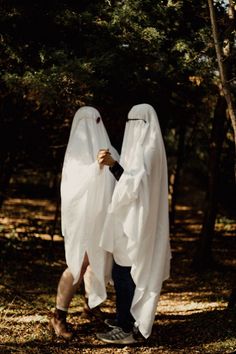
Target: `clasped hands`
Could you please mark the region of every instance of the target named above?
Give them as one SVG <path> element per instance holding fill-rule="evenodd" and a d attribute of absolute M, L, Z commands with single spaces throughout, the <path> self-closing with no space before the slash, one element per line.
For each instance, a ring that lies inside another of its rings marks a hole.
<path fill-rule="evenodd" d="M 110 154 L 109 149 L 100 149 L 97 155 L 97 160 L 101 168 L 105 165 L 111 167 L 114 165 L 115 161 L 111 155 L 111 152 Z"/>

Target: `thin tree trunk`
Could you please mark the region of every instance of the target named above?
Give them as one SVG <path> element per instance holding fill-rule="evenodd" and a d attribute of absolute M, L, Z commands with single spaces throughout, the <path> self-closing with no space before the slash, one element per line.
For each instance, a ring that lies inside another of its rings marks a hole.
<path fill-rule="evenodd" d="M 52 190 L 54 195 L 55 195 L 55 212 L 54 217 L 51 228 L 50 233 L 51 239 L 53 243 L 53 241 L 54 237 L 56 229 L 56 228 L 60 214 L 60 201 L 61 203 L 60 196 L 60 180 L 61 176 L 60 175 L 56 170 L 53 182 Z"/>
<path fill-rule="evenodd" d="M 224 45 L 225 43 L 224 52 L 224 58 L 222 48 L 220 45 L 217 27 L 214 8 L 213 0 L 208 0 L 208 6 L 209 6 L 211 22 L 214 41 L 219 69 L 221 82 L 222 86 L 222 90 L 226 101 L 227 102 L 228 114 L 230 118 L 234 133 L 235 151 L 235 160 L 234 165 L 235 179 L 236 181 L 236 111 L 231 92 L 230 87 L 230 81 L 232 81 L 228 79 L 228 66 L 222 59 L 229 59 L 231 52 L 231 48 L 235 40 L 235 5 L 233 0 L 229 0 L 228 5 L 228 27 L 226 30 L 226 38 L 224 38 Z M 234 306 L 236 302 L 236 288 L 232 287 L 231 295 L 228 306 L 230 308 Z"/>
<path fill-rule="evenodd" d="M 212 133 L 211 137 L 209 158 L 208 181 L 208 185 L 206 198 L 205 205 L 204 218 L 200 237 L 196 253 L 193 262 L 194 268 L 199 271 L 203 271 L 212 264 L 212 241 L 214 233 L 215 222 L 217 213 L 217 203 L 218 181 L 220 157 L 223 142 L 225 134 L 224 132 L 225 130 L 224 126 L 226 119 L 226 104 L 225 99 L 221 96 L 219 96 L 216 106 L 213 120 Z"/>
<path fill-rule="evenodd" d="M 177 160 L 175 172 L 174 177 L 173 188 L 171 202 L 171 206 L 170 211 L 171 209 L 170 218 L 170 223 L 172 228 L 174 229 L 176 206 L 178 195 L 179 182 L 182 170 L 183 165 L 184 153 L 185 141 L 186 131 L 186 127 L 184 123 L 183 123 L 180 128 L 178 145 L 177 156 Z"/>
<path fill-rule="evenodd" d="M 236 306 L 236 287 L 232 288 L 232 289 L 228 303 L 228 308 L 231 309 Z"/>
<path fill-rule="evenodd" d="M 5 154 L 0 154 L 0 209 L 2 206 L 4 201 L 7 197 L 7 193 L 9 188 L 10 181 L 13 171 L 12 155 L 10 152 Z"/>
<path fill-rule="evenodd" d="M 228 114 L 230 118 L 234 133 L 235 149 L 236 153 L 236 111 L 231 92 L 229 81 L 227 77 L 227 69 L 225 64 L 224 59 L 222 48 L 220 44 L 215 13 L 213 2 L 213 0 L 208 0 L 212 30 L 217 59 L 219 70 L 223 94 L 227 103 Z M 229 0 L 229 23 L 234 22 L 235 12 L 233 2 L 232 0 Z M 235 179 L 236 177 L 236 163 L 235 165 Z M 226 55 L 229 56 L 230 54 L 230 49 Z"/>

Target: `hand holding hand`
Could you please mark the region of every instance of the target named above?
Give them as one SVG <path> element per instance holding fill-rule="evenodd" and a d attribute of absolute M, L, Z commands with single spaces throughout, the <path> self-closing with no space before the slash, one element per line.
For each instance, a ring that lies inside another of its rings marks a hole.
<path fill-rule="evenodd" d="M 97 155 L 97 160 L 101 167 L 105 165 L 109 166 L 113 166 L 115 162 L 115 161 L 111 155 L 111 154 L 108 149 L 100 149 Z"/>

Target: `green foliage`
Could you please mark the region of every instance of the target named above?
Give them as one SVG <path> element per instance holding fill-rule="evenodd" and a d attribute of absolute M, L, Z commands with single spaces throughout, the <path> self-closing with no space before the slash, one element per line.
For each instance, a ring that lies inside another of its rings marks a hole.
<path fill-rule="evenodd" d="M 81 105 L 89 104 L 97 106 L 101 110 L 106 121 L 109 133 L 117 146 L 121 144 L 124 122 L 128 111 L 133 104 L 145 101 L 153 104 L 157 110 L 171 160 L 175 156 L 180 132 L 184 125 L 186 132 L 186 147 L 187 155 L 191 160 L 186 159 L 186 164 L 201 166 L 200 171 L 207 171 L 208 142 L 217 89 L 215 84 L 217 77 L 214 46 L 212 41 L 208 10 L 206 1 L 184 1 L 162 0 L 157 2 L 149 0 L 137 0 L 115 1 L 101 0 L 93 2 L 69 0 L 59 1 L 21 1 L 11 0 L 2 2 L 0 50 L 0 73 L 1 124 L 7 129 L 12 129 L 12 123 L 17 121 L 19 126 L 26 124 L 32 127 L 39 127 L 45 137 L 45 147 L 40 147 L 43 157 L 47 148 L 48 164 L 55 153 L 53 146 L 58 145 L 65 146 L 68 138 L 69 127 L 74 113 Z M 224 2 L 217 2 L 217 8 L 219 19 L 220 33 L 224 33 L 226 26 L 226 10 Z M 16 132 L 16 146 L 20 147 L 27 135 L 21 128 L 21 133 Z M 29 148 L 25 152 L 23 147 L 18 157 L 32 156 L 36 152 Z M 170 171 L 175 167 L 170 164 Z"/>

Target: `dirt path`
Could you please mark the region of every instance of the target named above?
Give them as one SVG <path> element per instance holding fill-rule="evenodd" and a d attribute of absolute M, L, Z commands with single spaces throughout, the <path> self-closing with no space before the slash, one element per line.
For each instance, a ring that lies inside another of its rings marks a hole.
<path fill-rule="evenodd" d="M 192 209 L 187 206 L 178 205 L 175 233 L 171 235 L 171 240 L 173 256 L 171 277 L 164 285 L 158 307 L 152 335 L 147 341 L 139 339 L 138 343 L 132 346 L 109 346 L 97 340 L 95 335 L 96 331 L 106 330 L 105 326 L 96 319 L 82 319 L 83 298 L 81 294 L 76 295 L 72 303 L 69 320 L 77 332 L 73 341 L 68 344 L 53 337 L 47 328 L 48 316 L 54 305 L 57 282 L 65 266 L 63 241 L 59 234 L 59 224 L 52 244 L 50 232 L 54 214 L 55 205 L 47 200 L 35 199 L 8 199 L 0 215 L 0 353 L 101 353 L 105 354 L 116 353 L 184 353 L 188 354 L 197 353 L 236 353 L 236 309 L 228 310 L 227 303 L 231 287 L 235 279 L 236 262 L 235 258 L 236 244 L 235 225 L 230 226 L 226 223 L 217 224 L 217 236 L 213 246 L 215 258 L 220 265 L 209 271 L 202 277 L 198 277 L 191 269 L 191 262 L 201 222 L 201 212 Z M 110 287 L 108 299 L 101 308 L 107 317 L 112 317 L 114 312 L 114 289 Z"/>

